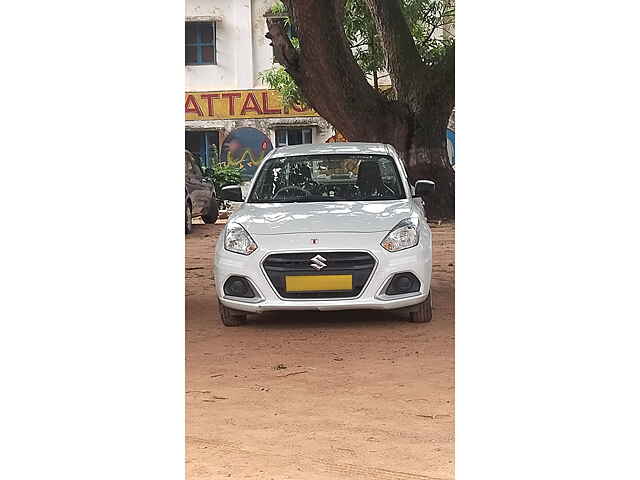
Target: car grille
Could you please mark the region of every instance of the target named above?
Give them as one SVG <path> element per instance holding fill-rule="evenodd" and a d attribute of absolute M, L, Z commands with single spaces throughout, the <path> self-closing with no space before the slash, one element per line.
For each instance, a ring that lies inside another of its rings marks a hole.
<path fill-rule="evenodd" d="M 369 253 L 363 252 L 311 252 L 302 253 L 286 253 L 269 255 L 263 262 L 263 267 L 270 281 L 280 296 L 284 298 L 295 299 L 330 298 L 349 298 L 356 297 L 361 293 L 369 278 L 376 263 L 374 258 Z M 352 275 L 352 291 L 299 292 L 287 292 L 285 288 L 285 275 Z M 325 260 L 326 267 L 318 271 L 311 266 L 311 259 L 317 255 L 321 255 Z"/>

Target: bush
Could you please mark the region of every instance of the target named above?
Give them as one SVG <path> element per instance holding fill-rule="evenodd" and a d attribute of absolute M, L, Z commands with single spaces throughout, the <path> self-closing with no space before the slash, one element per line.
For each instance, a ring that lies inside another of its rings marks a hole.
<path fill-rule="evenodd" d="M 206 177 L 211 179 L 213 181 L 218 197 L 222 188 L 229 185 L 239 185 L 242 181 L 242 166 L 235 163 L 217 163 L 212 167 L 207 168 L 204 173 Z"/>

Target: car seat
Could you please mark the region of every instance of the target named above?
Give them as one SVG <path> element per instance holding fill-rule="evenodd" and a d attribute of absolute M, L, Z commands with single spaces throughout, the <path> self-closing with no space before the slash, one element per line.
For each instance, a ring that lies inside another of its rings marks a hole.
<path fill-rule="evenodd" d="M 383 196 L 385 193 L 385 187 L 382 178 L 380 167 L 378 162 L 364 161 L 359 164 L 358 173 L 357 185 L 362 196 L 366 197 L 377 196 Z"/>

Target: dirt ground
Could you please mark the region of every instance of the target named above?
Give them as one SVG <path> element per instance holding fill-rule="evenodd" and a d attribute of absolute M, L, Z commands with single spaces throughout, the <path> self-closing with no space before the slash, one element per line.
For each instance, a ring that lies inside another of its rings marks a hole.
<path fill-rule="evenodd" d="M 212 281 L 212 251 L 223 225 L 198 224 L 186 239 L 186 468 L 188 480 L 223 479 L 311 480 L 360 479 L 376 480 L 453 479 L 454 467 L 454 225 L 432 226 L 434 253 L 433 291 L 434 317 L 430 324 L 411 324 L 399 315 L 379 312 L 308 312 L 272 313 L 249 317 L 249 325 L 233 328 L 221 326 Z"/>

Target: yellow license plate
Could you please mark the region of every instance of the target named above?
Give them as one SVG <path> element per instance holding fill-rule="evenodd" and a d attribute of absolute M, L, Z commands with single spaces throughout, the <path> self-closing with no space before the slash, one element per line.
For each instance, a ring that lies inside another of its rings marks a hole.
<path fill-rule="evenodd" d="M 285 276 L 285 286 L 287 292 L 329 291 L 348 291 L 352 290 L 352 275 L 317 275 L 313 276 Z"/>

